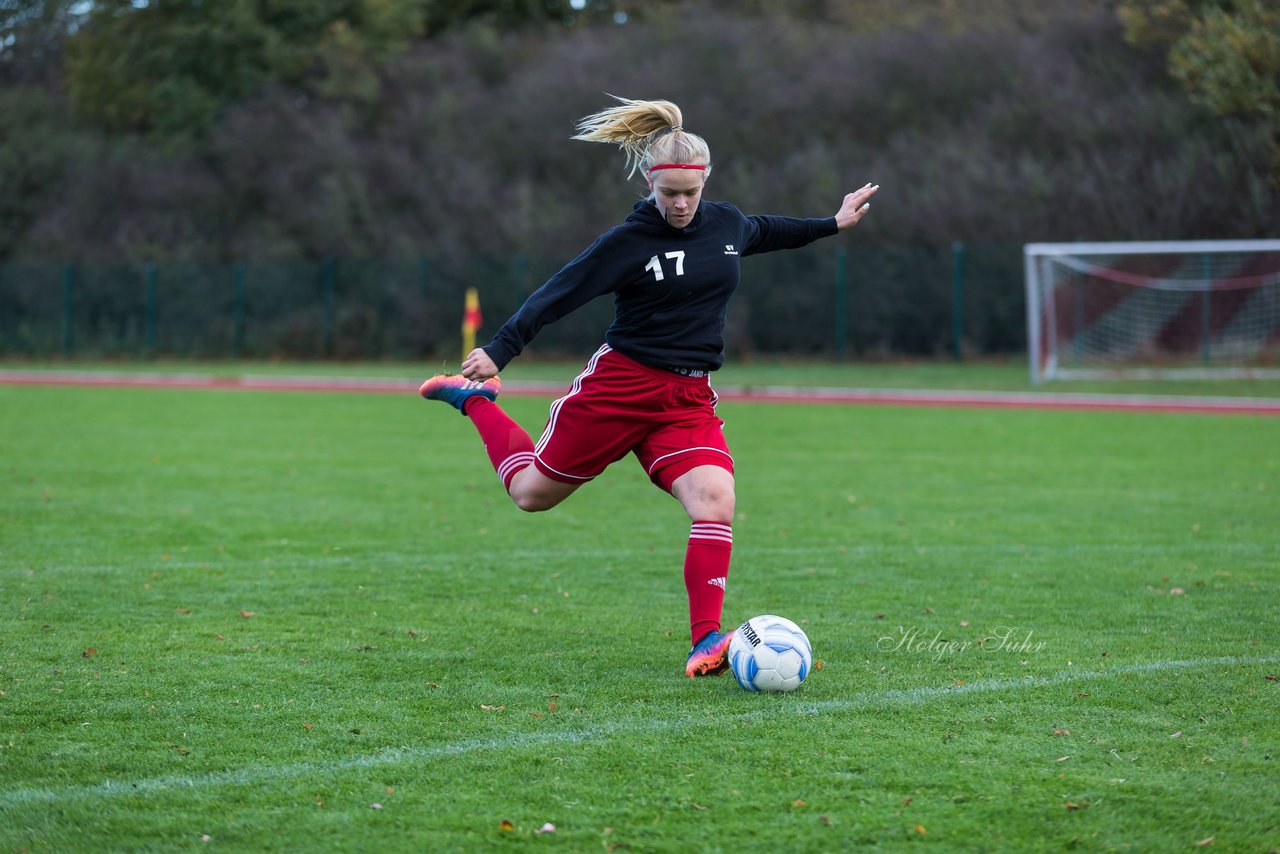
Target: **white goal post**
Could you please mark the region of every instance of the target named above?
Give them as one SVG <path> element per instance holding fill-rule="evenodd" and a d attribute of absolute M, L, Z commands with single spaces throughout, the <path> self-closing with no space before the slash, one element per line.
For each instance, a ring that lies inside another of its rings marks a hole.
<path fill-rule="evenodd" d="M 1029 356 L 1033 384 L 1055 379 L 1147 378 L 1163 379 L 1280 378 L 1280 240 L 1084 243 L 1033 243 L 1024 246 Z"/>

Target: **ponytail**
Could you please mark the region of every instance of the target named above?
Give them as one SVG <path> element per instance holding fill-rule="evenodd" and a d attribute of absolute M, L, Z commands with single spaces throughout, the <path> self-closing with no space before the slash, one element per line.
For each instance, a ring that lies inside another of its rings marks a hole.
<path fill-rule="evenodd" d="M 626 155 L 629 178 L 639 170 L 647 176 L 652 167 L 658 164 L 700 166 L 709 171 L 710 155 L 708 144 L 700 136 L 684 131 L 682 113 L 676 104 L 666 100 L 644 101 L 611 96 L 621 103 L 583 118 L 577 124 L 578 133 L 571 138 L 578 140 L 617 144 Z"/>

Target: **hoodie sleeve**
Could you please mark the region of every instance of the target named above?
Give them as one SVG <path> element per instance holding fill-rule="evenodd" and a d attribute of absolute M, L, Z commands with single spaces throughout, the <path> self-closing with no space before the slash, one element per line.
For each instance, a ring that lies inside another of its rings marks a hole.
<path fill-rule="evenodd" d="M 835 235 L 839 231 L 834 217 L 820 218 L 797 218 L 777 216 L 746 216 L 742 256 L 751 255 L 778 250 L 802 247 L 820 238 Z"/>
<path fill-rule="evenodd" d="M 613 230 L 601 236 L 581 254 L 549 279 L 527 298 L 519 310 L 506 322 L 483 348 L 500 371 L 521 352 L 542 327 L 562 318 L 597 297 L 616 289 L 618 278 L 611 262 L 613 256 L 612 243 Z"/>

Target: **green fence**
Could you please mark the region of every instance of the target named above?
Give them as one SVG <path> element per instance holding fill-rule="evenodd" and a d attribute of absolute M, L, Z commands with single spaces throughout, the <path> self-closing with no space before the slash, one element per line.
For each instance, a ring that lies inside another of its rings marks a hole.
<path fill-rule="evenodd" d="M 294 263 L 0 264 L 0 354 L 35 356 L 167 356 L 191 358 L 260 357 L 363 359 L 453 356 L 458 350 L 464 292 L 469 285 L 479 288 L 485 321 L 478 338 L 483 342 L 563 260 L 520 256 L 449 265 L 423 258 L 402 260 L 336 259 Z M 816 247 L 749 258 L 742 266 L 742 285 L 731 306 L 725 337 L 730 355 L 781 354 L 829 357 L 973 355 L 1016 352 L 1026 349 L 1021 245 L 957 243 L 949 246 L 884 246 Z M 580 355 L 597 347 L 611 318 L 612 304 L 606 297 L 543 330 L 530 353 L 548 356 Z"/>

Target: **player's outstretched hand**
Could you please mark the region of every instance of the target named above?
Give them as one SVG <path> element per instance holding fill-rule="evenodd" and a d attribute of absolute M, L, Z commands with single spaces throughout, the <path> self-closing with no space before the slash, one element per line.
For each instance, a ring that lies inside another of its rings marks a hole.
<path fill-rule="evenodd" d="M 462 363 L 462 373 L 467 379 L 484 381 L 498 374 L 498 367 L 482 348 L 476 348 L 469 353 Z"/>
<path fill-rule="evenodd" d="M 880 186 L 869 183 L 862 188 L 845 196 L 842 204 L 835 217 L 839 230 L 845 230 L 856 225 L 869 210 L 870 205 L 869 200 L 878 190 Z"/>

